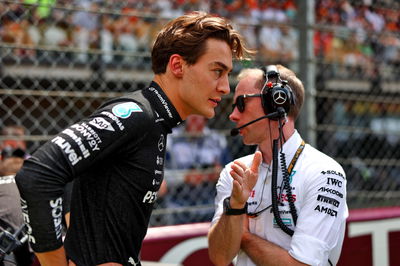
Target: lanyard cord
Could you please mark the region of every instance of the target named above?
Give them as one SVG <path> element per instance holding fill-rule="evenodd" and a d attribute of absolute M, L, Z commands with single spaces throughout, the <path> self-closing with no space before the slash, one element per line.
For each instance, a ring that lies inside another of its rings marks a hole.
<path fill-rule="evenodd" d="M 296 225 L 297 221 L 297 214 L 296 209 L 294 204 L 294 200 L 292 194 L 290 182 L 290 177 L 293 169 L 300 155 L 304 149 L 305 145 L 305 143 L 303 139 L 302 142 L 298 148 L 287 170 L 286 165 L 286 160 L 285 155 L 282 151 L 282 148 L 280 152 L 281 162 L 281 168 L 283 172 L 283 178 L 284 186 L 287 192 L 287 195 L 291 214 L 292 214 L 294 225 Z"/>
<path fill-rule="evenodd" d="M 305 142 L 303 139 L 295 154 L 291 161 L 291 162 L 288 168 L 287 167 L 287 172 L 290 178 L 290 175 L 300 155 L 303 151 L 305 146 Z"/>

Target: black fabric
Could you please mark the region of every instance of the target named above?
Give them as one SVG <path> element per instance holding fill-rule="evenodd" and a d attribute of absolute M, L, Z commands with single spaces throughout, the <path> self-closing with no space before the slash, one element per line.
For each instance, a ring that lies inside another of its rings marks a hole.
<path fill-rule="evenodd" d="M 140 264 L 138 257 L 142 241 L 146 233 L 149 220 L 157 192 L 162 182 L 165 151 L 167 134 L 171 133 L 171 129 L 182 121 L 179 115 L 159 86 L 153 82 L 148 88 L 108 101 L 89 117 L 69 127 L 44 145 L 27 160 L 16 178 L 22 197 L 26 202 L 23 206 L 25 216 L 29 218 L 29 225 L 32 230 L 30 241 L 34 250 L 38 252 L 53 250 L 62 245 L 58 224 L 65 184 L 74 179 L 71 201 L 71 214 L 70 227 L 66 235 L 65 246 L 68 257 L 78 265 L 94 265 L 109 262 L 116 262 L 125 265 Z"/>

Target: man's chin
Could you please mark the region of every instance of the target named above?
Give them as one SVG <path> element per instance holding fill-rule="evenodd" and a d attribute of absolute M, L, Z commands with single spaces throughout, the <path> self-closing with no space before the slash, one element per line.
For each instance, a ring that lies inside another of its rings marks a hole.
<path fill-rule="evenodd" d="M 243 145 L 244 144 L 249 146 L 254 145 L 258 144 L 253 142 L 255 141 L 252 141 L 245 137 L 247 136 L 243 135 L 242 138 Z"/>
<path fill-rule="evenodd" d="M 215 110 L 213 109 L 211 110 L 206 110 L 199 115 L 201 115 L 209 119 L 213 118 L 215 115 Z"/>

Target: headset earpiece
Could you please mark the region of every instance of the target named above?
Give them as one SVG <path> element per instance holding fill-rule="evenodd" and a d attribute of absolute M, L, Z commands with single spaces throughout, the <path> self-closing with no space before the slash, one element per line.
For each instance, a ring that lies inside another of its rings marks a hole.
<path fill-rule="evenodd" d="M 287 81 L 280 78 L 280 73 L 275 65 L 268 65 L 270 66 L 260 68 L 264 71 L 264 78 L 265 82 L 262 91 L 262 104 L 265 114 L 268 114 L 277 111 L 278 107 L 283 107 L 287 115 L 289 113 L 291 105 L 295 104 L 293 93 Z"/>

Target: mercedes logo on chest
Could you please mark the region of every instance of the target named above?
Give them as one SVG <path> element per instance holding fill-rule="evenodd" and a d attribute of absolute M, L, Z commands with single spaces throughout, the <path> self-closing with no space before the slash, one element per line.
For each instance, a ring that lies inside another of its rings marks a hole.
<path fill-rule="evenodd" d="M 165 143 L 164 145 L 164 135 L 162 134 L 161 133 L 160 138 L 158 142 L 158 148 L 160 152 L 163 151 Z"/>

